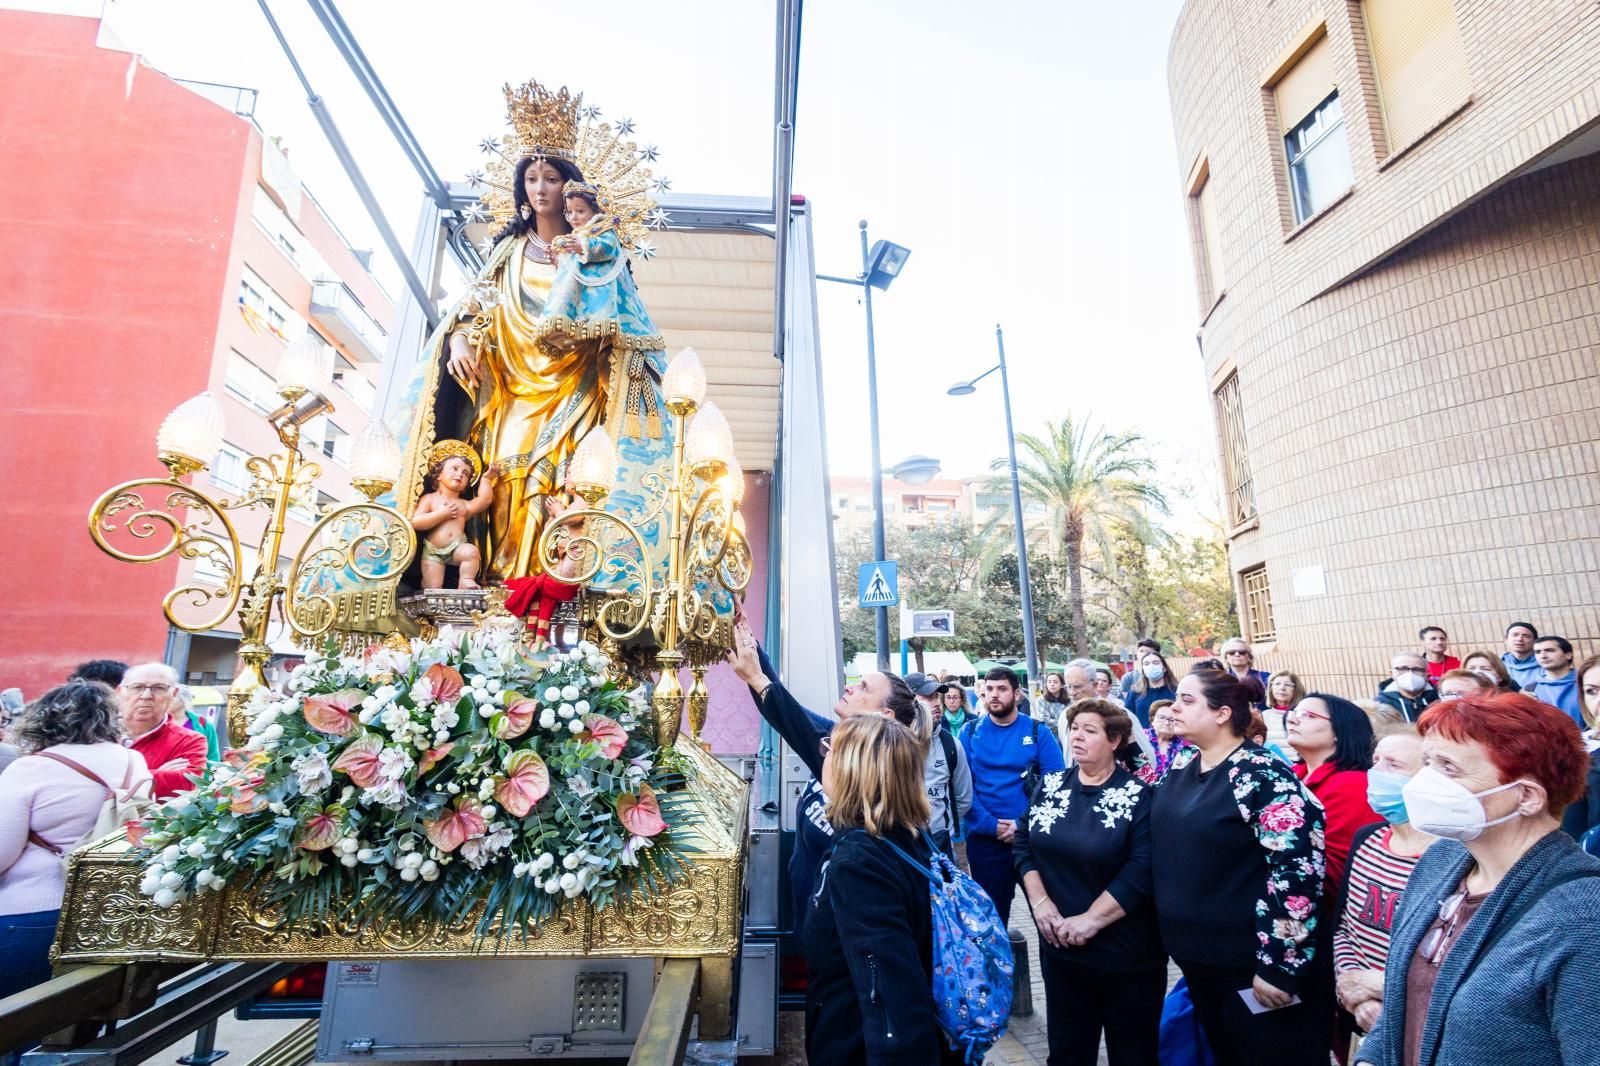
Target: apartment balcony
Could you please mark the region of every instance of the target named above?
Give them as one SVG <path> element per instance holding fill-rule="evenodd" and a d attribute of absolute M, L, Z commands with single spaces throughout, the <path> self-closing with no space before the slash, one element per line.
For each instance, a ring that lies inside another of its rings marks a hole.
<path fill-rule="evenodd" d="M 320 327 L 344 346 L 352 358 L 364 362 L 379 362 L 383 357 L 386 340 L 385 332 L 365 309 L 348 286 L 337 280 L 320 280 L 313 283 L 309 315 Z"/>

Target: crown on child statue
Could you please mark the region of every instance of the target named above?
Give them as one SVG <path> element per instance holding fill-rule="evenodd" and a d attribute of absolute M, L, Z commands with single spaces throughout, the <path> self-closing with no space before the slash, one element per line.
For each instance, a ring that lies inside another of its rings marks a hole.
<path fill-rule="evenodd" d="M 450 458 L 459 457 L 465 459 L 471 464 L 474 482 L 480 477 L 482 472 L 482 461 L 475 449 L 463 441 L 452 439 L 445 439 L 436 442 L 426 453 L 427 470 L 431 471 L 439 464 Z"/>
<path fill-rule="evenodd" d="M 600 108 L 583 106 L 581 94 L 573 94 L 565 87 L 553 91 L 531 79 L 521 86 L 504 86 L 510 130 L 502 136 L 482 139 L 479 147 L 490 157 L 483 170 L 470 173 L 467 180 L 481 192 L 481 202 L 495 232 L 513 218 L 516 208 L 513 190 L 518 162 L 527 158 L 558 159 L 575 164 L 582 173 L 582 184 L 595 194 L 601 214 L 611 217 L 623 246 L 645 260 L 657 253 L 646 237 L 650 228 L 663 229 L 671 219 L 651 195 L 670 190 L 670 182 L 655 177 L 648 165 L 659 158 L 655 146 L 640 147 L 628 138 L 636 128 L 630 118 L 614 124 L 602 121 Z"/>
<path fill-rule="evenodd" d="M 596 186 L 587 182 L 574 180 L 568 180 L 563 188 L 563 196 L 570 196 L 576 194 L 588 194 L 598 198 L 599 192 Z"/>

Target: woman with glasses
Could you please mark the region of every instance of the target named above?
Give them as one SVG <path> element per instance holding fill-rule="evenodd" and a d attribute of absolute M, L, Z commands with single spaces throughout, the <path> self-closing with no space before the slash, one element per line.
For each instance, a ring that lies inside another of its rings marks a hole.
<path fill-rule="evenodd" d="M 1164 948 L 1184 973 L 1195 1010 L 1219 1066 L 1328 1066 L 1332 1018 L 1297 998 L 1321 915 L 1323 814 L 1283 761 L 1245 737 L 1251 714 L 1247 687 L 1226 671 L 1193 672 L 1180 683 L 1174 709 L 1177 731 L 1195 747 L 1180 754 L 1151 797 L 1154 903 Z"/>
<path fill-rule="evenodd" d="M 1560 816 L 1583 790 L 1589 760 L 1577 725 L 1565 712 L 1522 694 L 1496 694 L 1435 703 L 1418 722 L 1426 764 L 1401 790 L 1412 826 L 1444 839 L 1430 847 L 1415 866 L 1400 904 L 1390 945 L 1381 1016 L 1354 1061 L 1372 1066 L 1506 1066 L 1575 1066 L 1600 1062 L 1600 1028 L 1594 1021 L 1600 1002 L 1600 939 L 1592 934 L 1600 907 L 1600 864 L 1558 828 Z"/>
<path fill-rule="evenodd" d="M 1368 716 L 1356 705 L 1340 697 L 1316 692 L 1307 695 L 1287 717 L 1287 739 L 1301 761 L 1294 765 L 1294 772 L 1324 809 L 1326 822 L 1325 841 L 1327 884 L 1330 890 L 1340 882 L 1355 831 L 1382 820 L 1367 802 L 1367 774 L 1372 762 L 1374 735 Z"/>
<path fill-rule="evenodd" d="M 1176 721 L 1171 700 L 1158 700 L 1150 706 L 1151 726 L 1146 732 L 1151 748 L 1151 759 L 1134 768 L 1134 774 L 1147 783 L 1154 784 L 1166 775 L 1177 755 L 1191 746 L 1187 740 L 1176 733 Z"/>
<path fill-rule="evenodd" d="M 1221 657 L 1226 670 L 1241 681 L 1253 680 L 1262 694 L 1252 699 L 1252 705 L 1259 710 L 1265 710 L 1269 678 L 1268 673 L 1253 668 L 1254 661 L 1253 652 L 1248 643 L 1242 638 L 1235 637 L 1225 642 L 1221 649 Z"/>

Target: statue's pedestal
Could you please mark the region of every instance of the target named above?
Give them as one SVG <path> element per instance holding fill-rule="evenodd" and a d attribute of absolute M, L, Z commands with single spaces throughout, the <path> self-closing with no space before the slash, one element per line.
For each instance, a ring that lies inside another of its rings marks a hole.
<path fill-rule="evenodd" d="M 693 741 L 682 736 L 675 749 L 685 764 L 694 813 L 685 821 L 689 846 L 686 877 L 675 886 L 597 911 L 580 898 L 528 936 L 477 937 L 480 904 L 451 926 L 430 919 L 376 933 L 354 921 L 325 928 L 284 929 L 254 898 L 232 888 L 187 898 L 170 908 L 159 908 L 138 889 L 144 871 L 120 833 L 72 855 L 54 952 L 57 965 L 234 960 L 295 961 L 498 957 L 523 959 L 617 957 L 734 958 L 740 947 L 743 860 L 748 814 L 748 784 Z"/>

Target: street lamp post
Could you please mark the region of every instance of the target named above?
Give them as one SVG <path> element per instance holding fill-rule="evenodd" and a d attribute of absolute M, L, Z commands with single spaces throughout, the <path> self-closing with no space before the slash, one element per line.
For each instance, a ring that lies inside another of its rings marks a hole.
<path fill-rule="evenodd" d="M 977 382 L 997 370 L 1001 376 L 1008 446 L 1010 485 L 1015 532 L 1025 649 L 1030 688 L 1037 684 L 1040 676 L 1040 665 L 1037 648 L 1023 511 L 1021 499 L 1008 373 L 1006 362 L 1002 327 L 997 323 L 996 330 L 998 364 L 971 380 L 958 383 L 946 391 L 953 396 L 969 395 L 975 391 Z"/>
<path fill-rule="evenodd" d="M 883 561 L 885 554 L 885 528 L 880 447 L 874 334 L 871 293 L 873 288 L 886 289 L 898 275 L 909 255 L 909 250 L 882 240 L 869 246 L 867 221 L 859 221 L 862 267 L 860 275 L 852 279 L 818 274 L 819 280 L 855 285 L 861 289 L 865 307 L 867 331 L 867 368 L 869 392 L 871 475 L 874 512 L 873 549 L 875 561 Z M 883 673 L 889 671 L 889 644 L 888 607 L 875 607 L 875 640 L 878 670 Z"/>

